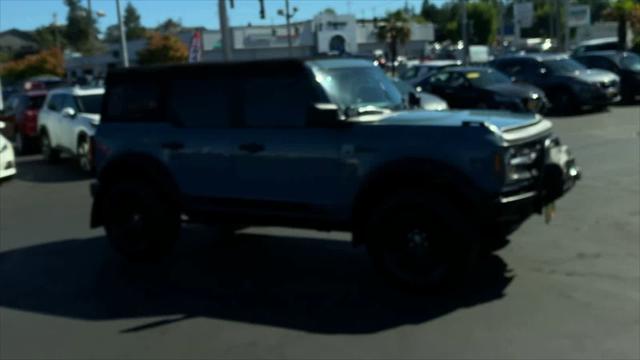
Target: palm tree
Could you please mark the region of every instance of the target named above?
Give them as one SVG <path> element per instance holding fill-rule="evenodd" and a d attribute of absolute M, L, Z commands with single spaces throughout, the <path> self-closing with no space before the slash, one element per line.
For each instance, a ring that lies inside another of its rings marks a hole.
<path fill-rule="evenodd" d="M 410 39 L 411 31 L 409 19 L 406 13 L 402 10 L 398 10 L 387 14 L 387 17 L 377 29 L 377 36 L 379 40 L 387 43 L 391 54 L 392 71 L 395 75 L 395 61 L 397 56 L 398 44 L 404 45 Z"/>

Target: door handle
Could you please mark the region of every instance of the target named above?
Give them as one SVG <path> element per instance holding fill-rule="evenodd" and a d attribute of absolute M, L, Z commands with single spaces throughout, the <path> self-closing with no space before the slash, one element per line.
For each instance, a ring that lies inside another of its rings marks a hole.
<path fill-rule="evenodd" d="M 265 146 L 263 144 L 259 144 L 254 142 L 250 143 L 242 144 L 237 147 L 242 151 L 253 154 L 260 152 L 265 150 Z"/>
<path fill-rule="evenodd" d="M 172 141 L 174 142 L 166 142 L 161 144 L 161 147 L 164 149 L 175 151 L 180 150 L 184 148 L 184 144 L 183 143 Z"/>

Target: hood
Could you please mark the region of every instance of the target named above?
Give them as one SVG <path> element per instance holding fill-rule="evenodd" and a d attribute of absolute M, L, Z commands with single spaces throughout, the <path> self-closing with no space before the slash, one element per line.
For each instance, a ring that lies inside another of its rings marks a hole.
<path fill-rule="evenodd" d="M 484 87 L 484 88 L 493 92 L 500 95 L 504 96 L 524 98 L 531 98 L 535 93 L 540 97 L 543 93 L 541 90 L 533 86 L 525 84 L 503 83 L 501 84 L 496 84 Z"/>
<path fill-rule="evenodd" d="M 79 113 L 78 116 L 88 120 L 91 124 L 96 125 L 98 125 L 100 122 L 100 114 L 84 113 Z"/>
<path fill-rule="evenodd" d="M 595 83 L 615 81 L 619 81 L 619 78 L 616 74 L 606 70 L 594 69 L 590 69 L 586 70 L 583 70 L 572 73 L 561 74 L 564 76 L 591 83 Z"/>
<path fill-rule="evenodd" d="M 537 115 L 528 113 L 514 113 L 503 111 L 481 110 L 439 111 L 438 112 L 417 110 L 415 111 L 408 111 L 385 114 L 370 115 L 366 115 L 351 121 L 358 121 L 362 124 L 371 125 L 406 126 L 445 126 L 458 127 L 463 126 L 465 122 L 474 123 L 484 123 L 492 125 L 501 131 L 508 131 L 517 128 L 530 126 L 542 121 L 541 117 Z"/>

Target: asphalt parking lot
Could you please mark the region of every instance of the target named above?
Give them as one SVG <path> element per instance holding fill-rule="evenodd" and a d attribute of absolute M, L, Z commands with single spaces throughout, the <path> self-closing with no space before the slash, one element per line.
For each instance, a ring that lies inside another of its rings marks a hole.
<path fill-rule="evenodd" d="M 484 260 L 467 294 L 428 297 L 406 294 L 384 285 L 373 273 L 364 249 L 351 247 L 348 234 L 257 227 L 241 233 L 233 243 L 219 241 L 211 230 L 199 227 L 185 227 L 183 239 L 173 257 L 160 264 L 145 266 L 127 264 L 110 251 L 102 230 L 89 230 L 89 180 L 69 160 L 57 165 L 46 164 L 38 155 L 18 159 L 18 176 L 0 186 L 0 358 L 259 358 L 556 358 L 640 359 L 640 135 L 640 106 L 616 106 L 608 111 L 554 119 L 557 134 L 571 147 L 585 173 L 582 182 L 557 204 L 557 215 L 549 226 L 537 215 L 510 237 L 510 245 Z"/>

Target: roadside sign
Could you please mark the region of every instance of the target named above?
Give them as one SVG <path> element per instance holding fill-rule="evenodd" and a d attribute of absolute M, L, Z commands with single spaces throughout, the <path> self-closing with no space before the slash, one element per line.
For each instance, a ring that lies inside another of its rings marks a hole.
<path fill-rule="evenodd" d="M 201 32 L 196 30 L 192 36 L 189 48 L 189 63 L 196 63 L 200 62 L 202 58 L 203 46 L 203 41 Z"/>
<path fill-rule="evenodd" d="M 520 28 L 528 28 L 533 25 L 534 15 L 534 11 L 533 2 L 516 2 L 514 5 L 514 17 L 515 21 L 519 24 Z"/>
<path fill-rule="evenodd" d="M 576 27 L 581 26 L 590 25 L 591 21 L 591 14 L 590 9 L 591 11 L 590 5 L 570 5 L 569 10 L 569 14 L 568 21 L 570 27 Z"/>

